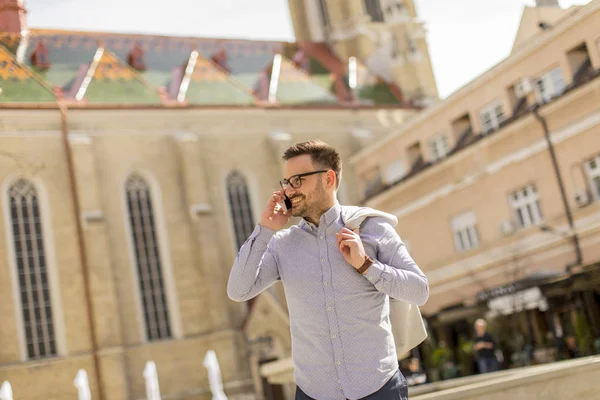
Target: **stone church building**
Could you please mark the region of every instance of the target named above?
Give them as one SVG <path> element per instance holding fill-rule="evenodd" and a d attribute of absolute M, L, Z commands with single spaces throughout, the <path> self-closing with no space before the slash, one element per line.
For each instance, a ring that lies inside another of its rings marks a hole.
<path fill-rule="evenodd" d="M 422 24 L 416 17 L 413 0 L 289 0 L 297 43 L 67 31 L 29 28 L 23 0 L 0 0 L 0 318 L 0 382 L 10 381 L 16 400 L 76 398 L 73 380 L 80 369 L 87 371 L 93 400 L 145 399 L 144 369 L 149 360 L 156 364 L 162 399 L 211 399 L 208 374 L 203 361 L 208 350 L 216 351 L 225 391 L 230 399 L 289 398 L 292 387 L 267 383 L 270 364 L 290 356 L 289 321 L 281 287 L 276 285 L 249 304 L 234 303 L 226 297 L 226 283 L 236 252 L 253 228 L 267 198 L 282 176 L 281 151 L 294 142 L 318 138 L 333 144 L 345 160 L 438 98 Z M 360 201 L 356 175 L 347 167 L 340 192 L 341 203 Z"/>

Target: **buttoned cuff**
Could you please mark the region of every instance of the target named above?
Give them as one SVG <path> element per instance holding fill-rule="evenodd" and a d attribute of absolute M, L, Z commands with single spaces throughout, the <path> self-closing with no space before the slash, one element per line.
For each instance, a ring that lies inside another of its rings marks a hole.
<path fill-rule="evenodd" d="M 368 279 L 371 283 L 376 284 L 380 279 L 385 267 L 384 265 L 375 259 L 373 259 L 373 263 L 363 275 L 366 279 Z"/>

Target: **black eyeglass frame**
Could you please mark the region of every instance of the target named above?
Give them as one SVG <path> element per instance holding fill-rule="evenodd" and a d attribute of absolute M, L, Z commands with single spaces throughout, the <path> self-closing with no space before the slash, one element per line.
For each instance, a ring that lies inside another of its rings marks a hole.
<path fill-rule="evenodd" d="M 301 187 L 302 185 L 302 180 L 301 178 L 312 175 L 320 173 L 325 173 L 329 171 L 329 169 L 325 170 L 321 170 L 305 173 L 294 175 L 286 179 L 279 181 L 281 187 L 284 191 L 287 187 L 287 185 L 291 186 L 293 189 L 297 189 Z M 299 184 L 296 186 L 290 181 L 294 179 L 299 179 Z"/>

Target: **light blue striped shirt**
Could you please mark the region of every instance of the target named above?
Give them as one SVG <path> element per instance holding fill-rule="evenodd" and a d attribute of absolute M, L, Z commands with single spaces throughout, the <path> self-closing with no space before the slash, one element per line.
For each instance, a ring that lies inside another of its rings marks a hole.
<path fill-rule="evenodd" d="M 359 231 L 366 253 L 376 262 L 361 276 L 343 257 L 338 249 L 335 235 L 344 226 L 341 217 L 342 207 L 337 203 L 320 217 L 319 227 L 303 220 L 297 225 L 277 232 L 258 225 L 241 248 L 232 268 L 228 285 L 228 295 L 232 300 L 243 301 L 251 299 L 279 280 L 283 282 L 290 319 L 295 382 L 307 395 L 318 400 L 359 399 L 379 390 L 398 370 L 398 362 L 389 317 L 389 297 L 420 305 L 424 305 L 429 293 L 427 279 L 408 253 L 396 231 L 385 218 L 375 217 L 366 219 Z"/>

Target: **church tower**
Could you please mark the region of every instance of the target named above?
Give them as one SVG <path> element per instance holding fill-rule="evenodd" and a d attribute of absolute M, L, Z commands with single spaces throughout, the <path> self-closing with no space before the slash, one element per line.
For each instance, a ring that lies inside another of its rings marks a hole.
<path fill-rule="evenodd" d="M 24 5 L 24 0 L 0 0 L 0 32 L 17 33 L 19 34 L 25 32 L 27 28 L 26 11 Z"/>
<path fill-rule="evenodd" d="M 428 105 L 438 99 L 438 94 L 428 49 L 424 24 L 417 16 L 414 0 L 288 0 L 291 17 L 297 41 L 324 42 L 330 45 L 341 59 L 347 59 L 352 56 L 356 57 L 372 71 L 387 80 L 396 83 L 407 97 L 417 104 Z"/>
<path fill-rule="evenodd" d="M 559 2 L 558 0 L 536 0 L 536 6 L 539 7 L 560 7 Z"/>

